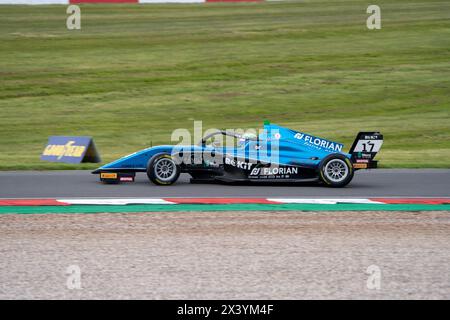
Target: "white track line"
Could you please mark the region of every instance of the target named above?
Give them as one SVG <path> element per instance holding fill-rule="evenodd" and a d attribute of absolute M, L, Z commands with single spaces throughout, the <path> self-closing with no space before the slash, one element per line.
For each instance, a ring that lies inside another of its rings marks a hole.
<path fill-rule="evenodd" d="M 175 203 L 163 199 L 155 198 L 146 198 L 144 199 L 140 198 L 132 199 L 118 198 L 116 199 L 57 199 L 58 202 L 69 204 L 78 205 L 117 205 L 140 204 L 175 204 Z"/>

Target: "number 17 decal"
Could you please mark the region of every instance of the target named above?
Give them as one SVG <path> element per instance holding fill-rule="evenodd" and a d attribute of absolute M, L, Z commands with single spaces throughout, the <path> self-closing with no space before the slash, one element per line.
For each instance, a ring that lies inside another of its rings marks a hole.
<path fill-rule="evenodd" d="M 375 144 L 372 142 L 370 141 L 366 143 L 362 143 L 363 147 L 363 152 L 372 152 L 374 148 Z M 367 150 L 367 146 L 368 146 L 370 150 Z"/>

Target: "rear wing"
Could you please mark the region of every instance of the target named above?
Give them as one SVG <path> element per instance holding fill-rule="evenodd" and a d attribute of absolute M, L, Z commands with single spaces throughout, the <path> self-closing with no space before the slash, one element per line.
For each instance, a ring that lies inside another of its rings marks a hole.
<path fill-rule="evenodd" d="M 378 161 L 374 160 L 374 158 L 381 148 L 383 141 L 383 135 L 378 132 L 359 132 L 349 151 L 355 169 L 361 169 L 376 168 Z"/>

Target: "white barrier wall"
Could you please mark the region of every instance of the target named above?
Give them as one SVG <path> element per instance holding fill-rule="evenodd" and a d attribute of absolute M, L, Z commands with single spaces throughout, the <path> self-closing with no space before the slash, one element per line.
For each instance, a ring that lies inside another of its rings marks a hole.
<path fill-rule="evenodd" d="M 69 0 L 0 0 L 0 4 L 24 4 L 33 5 L 52 4 L 68 4 L 69 2 Z"/>

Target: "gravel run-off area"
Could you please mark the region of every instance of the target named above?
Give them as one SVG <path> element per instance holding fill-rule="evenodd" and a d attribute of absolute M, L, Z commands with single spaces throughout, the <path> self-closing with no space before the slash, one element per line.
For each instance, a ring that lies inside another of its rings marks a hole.
<path fill-rule="evenodd" d="M 0 299 L 282 299 L 450 299 L 450 211 L 412 212 L 286 212 L 195 212 L 120 214 L 71 214 L 21 215 L 9 214 L 0 216 Z"/>

